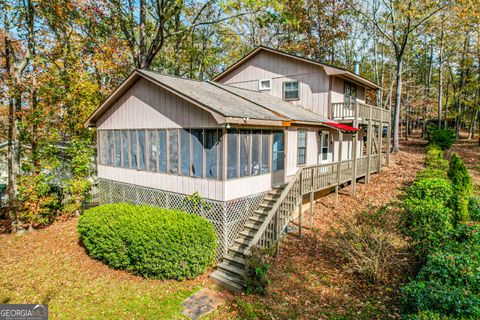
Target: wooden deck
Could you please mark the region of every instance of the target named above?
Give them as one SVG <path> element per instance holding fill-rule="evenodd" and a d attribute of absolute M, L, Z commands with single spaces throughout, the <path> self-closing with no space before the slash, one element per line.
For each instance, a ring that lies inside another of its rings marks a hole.
<path fill-rule="evenodd" d="M 343 103 L 331 103 L 330 108 L 330 118 L 336 121 L 345 122 L 349 122 L 356 121 L 360 123 L 367 123 L 368 120 L 370 120 L 382 123 L 390 123 L 390 110 L 385 109 L 378 107 L 359 102 L 347 103 L 341 102 Z"/>

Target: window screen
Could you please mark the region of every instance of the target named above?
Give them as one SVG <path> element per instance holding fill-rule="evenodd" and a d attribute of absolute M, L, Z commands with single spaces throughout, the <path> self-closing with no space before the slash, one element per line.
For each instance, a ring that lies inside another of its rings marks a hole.
<path fill-rule="evenodd" d="M 138 168 L 137 151 L 137 132 L 134 130 L 130 130 L 130 150 L 131 158 L 130 156 L 131 162 L 131 168 L 136 169 Z"/>
<path fill-rule="evenodd" d="M 107 131 L 108 137 L 108 156 L 107 161 L 108 165 L 112 166 L 114 162 L 114 134 L 112 130 L 108 130 L 110 131 Z"/>
<path fill-rule="evenodd" d="M 168 131 L 169 137 L 169 172 L 173 174 L 177 174 L 178 172 L 178 130 L 174 129 Z"/>
<path fill-rule="evenodd" d="M 217 150 L 218 141 L 217 136 L 217 130 L 213 129 L 205 129 L 205 142 L 206 164 L 206 178 L 217 178 L 217 152 L 221 152 Z"/>
<path fill-rule="evenodd" d="M 104 164 L 104 165 L 108 164 L 108 141 L 107 132 L 105 131 L 98 131 L 99 136 L 100 148 L 100 164 Z"/>
<path fill-rule="evenodd" d="M 249 164 L 250 142 L 250 131 L 248 130 L 242 130 L 240 134 L 240 175 L 241 177 L 248 176 L 249 174 Z"/>
<path fill-rule="evenodd" d="M 190 131 L 186 129 L 182 129 L 184 130 L 180 130 L 181 134 L 181 139 L 180 143 L 181 147 L 180 160 L 181 158 L 181 174 L 184 176 L 190 176 Z"/>
<path fill-rule="evenodd" d="M 191 157 L 192 159 L 192 163 L 191 168 L 192 172 L 192 176 L 199 177 L 203 177 L 203 129 L 192 129 L 191 131 L 192 153 Z"/>
<path fill-rule="evenodd" d="M 157 158 L 158 154 L 157 149 L 158 145 L 157 144 L 157 135 L 155 130 L 148 130 L 148 136 L 149 134 L 148 140 L 149 152 L 148 150 L 149 171 L 153 172 L 157 171 Z"/>
<path fill-rule="evenodd" d="M 164 173 L 168 172 L 167 171 L 167 155 L 166 134 L 166 130 L 159 130 L 157 131 L 158 137 L 158 160 L 159 158 L 158 165 L 158 171 Z"/>
<path fill-rule="evenodd" d="M 129 168 L 130 148 L 129 137 L 128 131 L 124 130 L 121 131 L 122 135 L 122 167 L 127 168 Z"/>
<path fill-rule="evenodd" d="M 251 175 L 260 175 L 261 171 L 261 153 L 262 149 L 261 142 L 261 131 L 259 130 L 253 130 L 252 132 L 251 163 Z"/>
<path fill-rule="evenodd" d="M 139 166 L 139 170 L 146 170 L 146 135 L 145 130 L 138 130 L 138 151 L 139 153 L 138 158 Z"/>
<path fill-rule="evenodd" d="M 270 140 L 270 136 L 271 136 L 269 131 L 262 131 L 262 156 L 261 169 L 261 173 L 264 174 L 269 173 L 270 151 L 271 153 Z"/>
<path fill-rule="evenodd" d="M 239 138 L 238 130 L 234 129 L 229 129 L 227 132 L 227 178 L 229 179 L 236 178 L 238 175 L 238 136 Z"/>

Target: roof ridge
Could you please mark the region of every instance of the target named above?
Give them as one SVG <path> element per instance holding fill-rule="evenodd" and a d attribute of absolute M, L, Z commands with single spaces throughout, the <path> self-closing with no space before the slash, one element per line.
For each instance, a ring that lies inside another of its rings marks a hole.
<path fill-rule="evenodd" d="M 208 81 L 193 79 L 180 76 L 172 75 L 165 73 L 160 72 L 152 70 L 144 69 L 136 69 L 140 72 L 151 72 L 156 74 L 159 75 L 182 80 L 192 81 L 202 83 L 204 83 Z"/>

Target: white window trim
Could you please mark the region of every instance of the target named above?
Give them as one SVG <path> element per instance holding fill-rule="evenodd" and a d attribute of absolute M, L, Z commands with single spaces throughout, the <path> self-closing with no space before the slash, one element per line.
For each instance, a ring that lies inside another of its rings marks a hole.
<path fill-rule="evenodd" d="M 258 83 L 259 91 L 267 91 L 271 90 L 272 84 L 272 80 L 270 79 L 260 79 Z M 268 81 L 269 85 L 268 88 L 262 88 L 262 82 L 266 82 L 264 81 Z"/>

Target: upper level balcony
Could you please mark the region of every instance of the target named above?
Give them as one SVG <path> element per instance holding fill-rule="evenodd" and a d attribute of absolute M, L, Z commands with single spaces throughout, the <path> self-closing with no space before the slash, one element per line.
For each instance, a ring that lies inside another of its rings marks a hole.
<path fill-rule="evenodd" d="M 344 102 L 336 103 L 331 103 L 329 110 L 329 115 L 332 120 L 343 122 L 349 122 L 356 121 L 360 123 L 365 123 L 369 120 L 386 123 L 390 123 L 391 111 L 383 108 L 367 104 L 357 101 L 348 103 Z"/>

